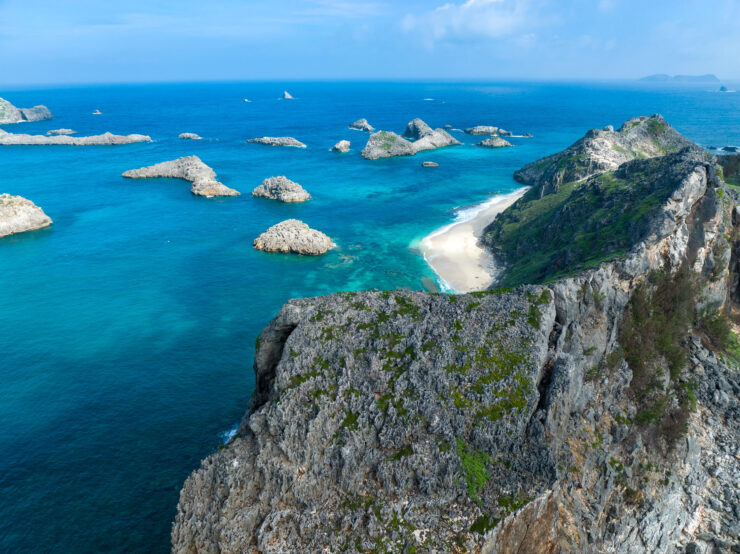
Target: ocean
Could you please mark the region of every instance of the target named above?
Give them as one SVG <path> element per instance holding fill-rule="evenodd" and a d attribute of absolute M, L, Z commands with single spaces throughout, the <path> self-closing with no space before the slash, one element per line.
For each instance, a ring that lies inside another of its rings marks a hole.
<path fill-rule="evenodd" d="M 234 83 L 125 85 L 0 90 L 0 96 L 23 108 L 45 103 L 56 116 L 50 121 L 0 126 L 5 131 L 38 134 L 65 126 L 76 130 L 80 136 L 105 132 L 149 134 L 155 142 L 120 146 L 0 146 L 0 191 L 31 198 L 55 221 L 48 229 L 0 239 L 0 531 L 0 553 L 166 552 L 180 487 L 187 476 L 224 441 L 242 417 L 253 387 L 252 358 L 256 336 L 289 298 L 363 289 L 422 288 L 422 278 L 437 279 L 418 251 L 419 241 L 435 229 L 476 213 L 476 205 L 519 188 L 510 175 L 522 165 L 568 146 L 591 128 L 620 124 L 632 116 L 660 113 L 682 134 L 705 146 L 740 145 L 740 94 L 715 92 L 714 84 L 678 87 L 660 83 L 381 83 L 246 82 Z M 465 144 L 403 158 L 369 161 L 359 157 L 368 135 L 346 126 L 362 116 L 377 128 L 402 133 L 407 122 L 418 116 L 434 127 L 490 124 L 534 138 L 510 138 L 515 147 L 491 150 L 473 146 L 480 138 L 453 132 Z M 122 171 L 193 154 L 215 169 L 221 182 L 242 192 L 241 197 L 210 199 L 192 196 L 187 182 L 167 179 L 125 180 Z M 251 241 L 273 223 L 295 217 L 330 235 L 339 247 L 315 259 L 254 251 Z M 301 183 L 314 197 L 305 204 L 283 204 L 249 195 L 266 178 L 279 174 Z M 309 145 L 306 149 L 280 148 L 245 143 L 247 138 L 291 135 Z M 340 139 L 351 140 L 351 151 L 343 155 L 328 151 Z M 180 132 L 198 132 L 202 141 L 179 140 Z M 439 162 L 439 168 L 421 168 L 425 160 Z M 279 100 L 286 89 L 296 100 Z"/>

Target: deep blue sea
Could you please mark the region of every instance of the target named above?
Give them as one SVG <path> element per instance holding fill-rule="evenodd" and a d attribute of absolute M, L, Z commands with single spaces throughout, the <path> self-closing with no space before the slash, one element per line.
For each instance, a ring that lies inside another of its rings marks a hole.
<path fill-rule="evenodd" d="M 589 129 L 659 112 L 683 134 L 705 146 L 740 145 L 740 93 L 718 94 L 712 84 L 680 88 L 632 83 L 290 83 L 276 82 L 109 86 L 0 90 L 0 96 L 22 107 L 45 103 L 56 116 L 50 121 L 1 126 L 6 131 L 36 133 L 67 126 L 84 135 L 104 132 L 149 134 L 154 143 L 119 146 L 0 146 L 0 191 L 33 199 L 55 222 L 46 230 L 0 238 L 0 553 L 166 552 L 181 484 L 202 458 L 215 450 L 243 415 L 253 387 L 252 350 L 258 333 L 288 298 L 370 288 L 421 288 L 421 277 L 436 278 L 416 249 L 420 238 L 454 220 L 461 209 L 518 188 L 510 174 L 522 165 L 567 146 Z M 407 122 L 417 116 L 434 126 L 496 125 L 534 138 L 513 138 L 514 148 L 491 150 L 473 146 L 479 138 L 456 134 L 466 144 L 406 158 L 366 161 L 359 156 L 368 135 L 347 129 L 348 123 L 364 116 L 377 128 L 402 132 Z M 207 199 L 190 195 L 188 182 L 164 179 L 124 180 L 121 172 L 193 153 L 214 168 L 223 183 L 244 193 L 237 198 Z M 251 241 L 273 223 L 295 217 L 330 235 L 339 247 L 323 257 L 310 258 L 256 252 Z M 314 196 L 308 203 L 293 205 L 252 198 L 249 192 L 265 178 L 283 174 L 303 185 Z M 263 135 L 295 137 L 309 145 L 307 149 L 277 148 L 245 143 L 245 139 Z M 334 154 L 328 149 L 341 138 L 353 142 L 349 154 Z M 198 132 L 203 141 L 178 140 L 180 132 Z M 297 98 L 291 102 L 278 99 L 286 88 Z M 422 169 L 423 159 L 439 162 L 437 169 Z"/>

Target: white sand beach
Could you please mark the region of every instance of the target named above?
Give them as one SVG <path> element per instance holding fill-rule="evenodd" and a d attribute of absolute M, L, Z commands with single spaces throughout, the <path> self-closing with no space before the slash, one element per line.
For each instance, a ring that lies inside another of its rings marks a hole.
<path fill-rule="evenodd" d="M 479 239 L 485 227 L 493 221 L 497 214 L 509 207 L 529 189 L 523 188 L 509 194 L 499 195 L 477 206 L 465 210 L 458 214 L 458 221 L 439 229 L 422 239 L 420 247 L 425 259 L 435 272 L 452 291 L 461 293 L 483 290 L 492 284 L 495 273 L 493 259 L 489 252 L 479 245 Z"/>

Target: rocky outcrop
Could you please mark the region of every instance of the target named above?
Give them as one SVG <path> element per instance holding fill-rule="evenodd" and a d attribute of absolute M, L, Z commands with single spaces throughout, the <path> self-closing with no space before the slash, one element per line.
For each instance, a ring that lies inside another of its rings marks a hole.
<path fill-rule="evenodd" d="M 62 128 L 60 129 L 50 130 L 45 133 L 48 135 L 67 135 L 76 134 L 76 131 L 66 128 Z"/>
<path fill-rule="evenodd" d="M 374 132 L 374 127 L 370 125 L 367 119 L 363 118 L 349 124 L 349 128 L 366 132 L 370 133 Z"/>
<path fill-rule="evenodd" d="M 40 229 L 48 226 L 52 224 L 52 220 L 45 214 L 41 208 L 37 206 L 31 201 L 19 196 L 14 196 L 7 194 L 0 194 L 0 237 L 4 237 L 10 235 Z"/>
<path fill-rule="evenodd" d="M 336 246 L 328 236 L 321 232 L 310 228 L 307 224 L 295 219 L 289 219 L 272 226 L 254 240 L 254 249 L 270 252 L 288 253 L 313 256 L 323 254 Z"/>
<path fill-rule="evenodd" d="M 529 285 L 456 296 L 399 291 L 347 293 L 289 301 L 259 336 L 255 356 L 255 392 L 235 438 L 204 461 L 184 485 L 172 534 L 173 552 L 477 552 L 496 553 L 705 552 L 738 550 L 740 456 L 740 381 L 734 357 L 711 351 L 712 339 L 696 330 L 676 333 L 671 371 L 665 358 L 651 367 L 662 386 L 653 388 L 667 414 L 681 418 L 678 423 L 643 408 L 644 391 L 632 385 L 644 372 L 642 351 L 631 351 L 623 333 L 625 318 L 634 317 L 644 333 L 675 321 L 673 295 L 657 287 L 649 307 L 643 302 L 656 268 L 682 274 L 680 268 L 690 267 L 702 280 L 701 307 L 711 312 L 726 300 L 732 204 L 712 160 L 690 148 L 659 160 L 636 160 L 619 169 L 625 177 L 642 173 L 647 188 L 658 192 L 645 212 L 643 204 L 623 204 L 621 214 L 645 219 L 617 256 L 571 275 L 553 270 L 547 285 Z M 575 216 L 563 213 L 550 232 L 562 235 Z M 594 191 L 589 213 L 608 208 L 590 182 L 585 190 Z M 674 305 L 692 292 L 683 285 Z M 619 220 L 601 232 L 618 232 Z"/>
<path fill-rule="evenodd" d="M 248 139 L 247 142 L 273 146 L 295 147 L 304 148 L 306 147 L 306 145 L 292 137 L 261 137 L 259 138 Z"/>
<path fill-rule="evenodd" d="M 344 140 L 342 140 L 338 142 L 331 148 L 332 151 L 337 152 L 344 153 L 349 151 L 350 147 L 350 141 Z"/>
<path fill-rule="evenodd" d="M 659 114 L 648 117 L 639 117 L 626 121 L 618 131 L 593 129 L 581 139 L 563 151 L 527 165 L 515 172 L 514 178 L 521 183 L 539 188 L 540 196 L 556 190 L 560 184 L 580 180 L 595 174 L 616 169 L 623 163 L 637 158 L 654 157 L 676 152 L 688 146 L 696 147 L 693 143 L 676 132 Z"/>
<path fill-rule="evenodd" d="M 494 126 L 488 126 L 480 125 L 465 129 L 464 130 L 465 133 L 473 135 L 497 135 L 499 132 L 499 128 Z"/>
<path fill-rule="evenodd" d="M 185 132 L 187 133 L 182 133 L 178 135 L 179 140 L 180 139 L 199 140 L 203 139 L 202 138 L 202 137 L 195 133 Z"/>
<path fill-rule="evenodd" d="M 291 100 L 295 98 L 287 91 L 284 91 L 283 95 L 283 99 Z"/>
<path fill-rule="evenodd" d="M 309 200 L 311 196 L 301 185 L 282 176 L 266 178 L 262 184 L 257 187 L 253 190 L 252 195 L 256 197 L 263 197 L 278 200 L 284 202 L 303 202 Z"/>
<path fill-rule="evenodd" d="M 142 142 L 151 142 L 151 137 L 144 135 L 134 134 L 123 136 L 112 134 L 108 132 L 100 135 L 77 137 L 62 135 L 49 136 L 45 135 L 13 134 L 0 130 L 0 145 L 66 145 L 81 146 L 96 145 L 118 145 Z"/>
<path fill-rule="evenodd" d="M 126 178 L 136 179 L 147 178 L 169 178 L 182 179 L 192 183 L 191 192 L 195 195 L 210 197 L 223 196 L 236 196 L 240 194 L 237 190 L 227 187 L 216 180 L 216 174 L 213 169 L 204 163 L 196 156 L 188 156 L 137 169 L 126 171 L 121 175 Z"/>
<path fill-rule="evenodd" d="M 30 108 L 17 108 L 6 100 L 0 98 L 0 124 L 9 124 L 13 123 L 38 121 L 52 119 L 52 115 L 50 111 L 46 106 L 40 105 Z"/>
<path fill-rule="evenodd" d="M 408 123 L 404 136 L 413 140 L 408 140 L 394 133 L 386 131 L 380 131 L 371 135 L 361 154 L 365 159 L 374 159 L 399 156 L 413 155 L 421 151 L 430 150 L 442 147 L 462 144 L 442 129 L 431 129 L 425 122 L 417 118 Z"/>
<path fill-rule="evenodd" d="M 499 137 L 493 136 L 495 137 L 490 137 L 480 142 L 476 143 L 477 147 L 478 146 L 489 148 L 497 148 L 513 146 L 511 143 Z"/>
<path fill-rule="evenodd" d="M 422 167 L 438 167 L 439 165 L 438 163 L 429 161 L 425 161 L 423 162 L 422 163 Z"/>

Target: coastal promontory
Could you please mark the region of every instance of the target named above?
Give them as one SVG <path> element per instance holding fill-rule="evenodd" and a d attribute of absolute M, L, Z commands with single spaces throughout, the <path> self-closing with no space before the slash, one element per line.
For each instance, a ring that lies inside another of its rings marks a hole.
<path fill-rule="evenodd" d="M 31 201 L 20 196 L 13 196 L 9 194 L 0 194 L 0 237 L 40 229 L 48 226 L 52 224 L 52 220 L 45 214 L 41 208 L 36 205 Z"/>
<path fill-rule="evenodd" d="M 235 437 L 205 460 L 184 484 L 172 533 L 173 553 L 220 552 L 476 552 L 480 553 L 731 552 L 740 550 L 740 490 L 738 343 L 728 316 L 738 310 L 738 219 L 735 198 L 723 180 L 716 159 L 683 138 L 658 117 L 628 120 L 623 132 L 600 131 L 574 149 L 536 161 L 529 172 L 533 189 L 495 218 L 485 242 L 501 262 L 492 289 L 459 296 L 396 290 L 343 293 L 289 301 L 263 331 L 255 344 L 255 391 Z M 575 172 L 570 156 L 587 169 Z M 560 161 L 561 178 L 552 181 Z"/>
<path fill-rule="evenodd" d="M 311 228 L 307 224 L 295 219 L 289 219 L 273 225 L 255 239 L 253 245 L 255 249 L 268 252 L 296 254 L 314 256 L 323 254 L 336 246 L 328 236 L 321 232 Z"/>
<path fill-rule="evenodd" d="M 292 137 L 269 137 L 265 136 L 256 138 L 248 139 L 247 142 L 261 144 L 271 146 L 295 147 L 302 148 L 306 148 L 305 144 Z"/>
<path fill-rule="evenodd" d="M 252 191 L 252 195 L 256 197 L 262 197 L 277 200 L 284 202 L 304 202 L 310 199 L 310 194 L 299 184 L 283 176 L 278 176 L 265 179 L 262 184 L 257 187 Z"/>
<path fill-rule="evenodd" d="M 135 134 L 122 136 L 113 134 L 108 132 L 98 135 L 75 137 L 64 135 L 35 135 L 10 133 L 0 130 L 0 145 L 67 145 L 80 146 L 119 145 L 142 142 L 151 142 L 151 137 L 145 135 Z"/>
<path fill-rule="evenodd" d="M 23 122 L 32 122 L 52 119 L 52 113 L 46 106 L 38 105 L 31 108 L 18 108 L 5 99 L 0 98 L 0 124 L 7 124 Z"/>
<path fill-rule="evenodd" d="M 149 178 L 173 178 L 186 180 L 191 183 L 191 192 L 195 195 L 208 197 L 225 196 L 238 196 L 240 192 L 224 185 L 216 180 L 216 174 L 214 170 L 203 162 L 196 156 L 188 156 L 125 172 L 121 175 L 126 178 L 136 179 Z"/>
<path fill-rule="evenodd" d="M 429 150 L 452 145 L 462 144 L 441 128 L 433 129 L 420 119 L 417 118 L 408 123 L 403 137 L 395 133 L 387 131 L 379 131 L 371 135 L 361 154 L 365 159 L 375 159 L 399 156 L 413 155 L 421 151 Z"/>

